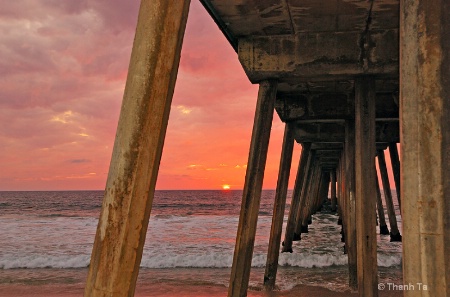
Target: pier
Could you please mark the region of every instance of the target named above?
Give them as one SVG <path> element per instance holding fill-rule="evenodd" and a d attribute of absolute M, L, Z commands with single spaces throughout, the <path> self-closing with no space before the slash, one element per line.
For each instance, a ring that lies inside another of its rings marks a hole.
<path fill-rule="evenodd" d="M 450 296 L 450 38 L 450 2 L 443 0 L 370 0 L 366 1 L 342 0 L 200 0 L 235 50 L 249 81 L 259 87 L 234 255 L 229 284 L 228 297 L 246 296 L 247 292 L 266 160 L 273 116 L 277 116 L 286 124 L 281 156 L 265 275 L 261 280 L 268 291 L 275 287 L 279 252 L 293 252 L 292 247 L 308 229 L 312 214 L 317 211 L 330 190 L 331 207 L 339 216 L 348 259 L 349 287 L 358 291 L 361 297 L 378 296 L 377 241 L 377 215 L 381 235 L 389 232 L 392 241 L 403 241 L 403 284 L 425 284 L 428 290 L 404 290 L 404 296 Z M 181 50 L 190 0 L 142 0 L 114 148 L 84 296 L 133 296 L 149 220 Z M 287 189 L 294 145 L 302 146 L 286 229 L 282 238 Z M 396 220 L 387 169 L 392 169 L 398 202 L 401 207 L 403 230 L 399 230 Z M 386 208 L 380 203 L 380 185 L 385 192 Z M 385 210 L 388 215 L 389 231 L 384 218 Z M 391 163 L 386 165 L 385 154 L 390 156 Z"/>

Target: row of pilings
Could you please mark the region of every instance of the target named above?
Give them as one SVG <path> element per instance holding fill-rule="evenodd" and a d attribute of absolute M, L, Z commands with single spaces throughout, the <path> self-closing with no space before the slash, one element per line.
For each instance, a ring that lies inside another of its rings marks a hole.
<path fill-rule="evenodd" d="M 338 224 L 342 226 L 342 240 L 345 244 L 344 253 L 348 254 L 349 263 L 356 263 L 355 236 L 345 238 L 346 233 L 353 229 L 350 225 L 350 209 L 345 197 L 346 188 L 345 182 L 345 174 L 343 158 L 343 144 L 337 143 L 302 143 L 302 151 L 292 196 L 291 205 L 286 226 L 285 235 L 282 245 L 281 252 L 293 252 L 292 246 L 294 241 L 301 241 L 301 233 L 308 233 L 308 225 L 312 223 L 311 216 L 326 206 L 330 212 L 337 212 L 339 216 Z M 271 231 L 264 280 L 266 291 L 275 289 L 279 250 L 286 198 L 288 174 L 283 170 L 290 170 L 289 164 L 282 164 L 292 159 L 287 154 L 293 154 L 291 149 L 293 140 L 291 135 L 290 126 L 286 125 L 280 168 L 277 191 L 276 192 Z M 394 206 L 384 154 L 384 148 L 389 146 L 389 150 L 393 170 L 400 168 L 395 164 L 400 164 L 396 143 L 378 145 L 377 154 L 379 167 L 391 232 L 387 227 L 378 179 L 376 175 L 377 205 L 378 221 L 373 224 L 378 224 L 380 235 L 390 235 L 391 242 L 401 241 L 401 236 L 398 228 Z M 349 265 L 349 287 L 357 289 L 357 278 L 356 267 Z M 400 206 L 400 189 L 396 187 L 397 199 Z M 400 172 L 394 172 L 394 176 Z M 353 242 L 348 242 L 350 238 Z"/>
<path fill-rule="evenodd" d="M 295 181 L 290 209 L 282 248 L 282 252 L 292 252 L 293 241 L 301 240 L 301 232 L 307 232 L 312 213 L 319 207 L 328 188 L 328 179 L 331 184 L 331 207 L 336 210 L 336 203 L 340 206 L 338 210 L 342 223 L 349 268 L 349 286 L 354 289 L 364 286 L 376 291 L 377 269 L 377 249 L 375 228 L 376 220 L 376 207 L 379 197 L 378 179 L 375 168 L 375 155 L 378 160 L 390 224 L 392 241 L 401 241 L 401 236 L 397 226 L 384 155 L 384 149 L 389 146 L 394 165 L 400 163 L 395 143 L 387 144 L 376 143 L 375 130 L 375 78 L 366 77 L 355 80 L 355 120 L 347 120 L 344 143 L 333 144 L 325 140 L 321 143 L 302 143 L 302 152 Z M 251 263 L 261 187 L 264 171 L 265 159 L 259 155 L 264 154 L 270 134 L 270 121 L 263 121 L 272 115 L 273 111 L 270 102 L 275 102 L 276 81 L 268 81 L 260 85 L 252 141 L 249 168 L 246 179 L 230 284 L 230 296 L 240 295 L 248 289 L 242 280 L 246 275 Z M 274 289 L 275 283 L 287 190 L 296 125 L 286 123 L 277 189 L 274 206 L 272 225 L 264 282 L 267 289 Z M 384 230 L 386 224 L 380 223 Z M 380 213 L 385 211 L 379 207 Z M 336 190 L 336 181 L 339 186 Z"/>

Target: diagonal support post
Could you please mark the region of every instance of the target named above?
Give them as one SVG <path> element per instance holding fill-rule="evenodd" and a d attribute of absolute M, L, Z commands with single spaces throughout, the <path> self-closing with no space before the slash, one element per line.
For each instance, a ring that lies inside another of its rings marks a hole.
<path fill-rule="evenodd" d="M 277 81 L 264 81 L 260 83 L 251 142 L 247 168 L 239 221 L 230 280 L 228 295 L 230 297 L 239 297 L 246 296 L 250 274 L 250 270 L 254 246 L 261 194 L 269 141 L 274 109 L 277 86 Z"/>
<path fill-rule="evenodd" d="M 84 295 L 86 297 L 109 296 L 134 296 L 135 287 L 144 245 L 168 120 L 173 93 L 179 65 L 181 48 L 186 24 L 190 0 L 142 0 L 140 8 L 137 27 L 114 146 L 101 213 L 96 233 Z"/>

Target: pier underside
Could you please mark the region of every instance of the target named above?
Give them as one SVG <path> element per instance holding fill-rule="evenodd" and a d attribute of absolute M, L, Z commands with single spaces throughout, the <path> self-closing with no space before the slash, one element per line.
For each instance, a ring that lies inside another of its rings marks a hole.
<path fill-rule="evenodd" d="M 445 0 L 200 0 L 237 53 L 238 58 L 250 81 L 260 86 L 259 90 L 228 296 L 246 296 L 250 272 L 268 144 L 274 112 L 286 124 L 264 282 L 267 291 L 275 287 L 279 252 L 292 252 L 292 246 L 307 229 L 311 214 L 317 211 L 330 190 L 332 209 L 340 216 L 349 268 L 349 287 L 358 290 L 360 297 L 378 296 L 376 217 L 378 204 L 380 232 L 387 233 L 384 211 L 388 212 L 391 241 L 402 241 L 404 283 L 425 284 L 428 290 L 405 291 L 405 296 L 450 296 L 450 39 L 450 4 Z M 143 0 L 139 19 L 130 68 L 103 207 L 96 238 L 85 296 L 132 296 L 146 232 L 177 69 L 189 1 Z M 295 142 L 302 148 L 284 240 L 282 229 L 292 152 Z M 403 230 L 398 230 L 388 176 L 388 169 L 392 168 L 403 222 Z M 385 190 L 386 210 L 380 204 L 380 185 Z M 384 151 L 390 155 L 391 164 L 385 164 Z M 378 163 L 381 185 L 377 178 L 376 159 Z"/>
<path fill-rule="evenodd" d="M 291 161 L 291 143 L 293 139 L 303 147 L 281 252 L 292 252 L 292 243 L 301 239 L 301 232 L 307 232 L 309 218 L 319 207 L 329 187 L 331 191 L 331 207 L 338 212 L 343 228 L 343 239 L 349 263 L 349 287 L 359 290 L 359 296 L 378 296 L 376 225 L 377 203 L 381 234 L 390 234 L 391 241 L 404 241 L 404 282 L 417 281 L 435 283 L 435 294 L 449 295 L 449 268 L 445 261 L 448 256 L 448 231 L 442 229 L 449 221 L 449 192 L 434 192 L 433 198 L 422 195 L 418 184 L 439 184 L 442 189 L 448 187 L 448 157 L 441 149 L 450 149 L 448 141 L 442 138 L 427 139 L 426 143 L 439 142 L 442 148 L 421 145 L 425 131 L 413 119 L 424 119 L 424 112 L 430 111 L 429 104 L 437 104 L 433 96 L 439 97 L 439 109 L 432 108 L 438 120 L 444 114 L 449 98 L 442 92 L 449 66 L 443 57 L 448 55 L 448 41 L 444 40 L 445 24 L 449 15 L 437 9 L 444 1 L 431 2 L 387 0 L 367 1 L 338 0 L 326 1 L 297 0 L 235 1 L 201 0 L 203 4 L 236 51 L 242 66 L 251 82 L 260 84 L 261 91 L 267 81 L 276 82 L 276 95 L 265 100 L 275 102 L 276 113 L 286 126 L 264 283 L 268 291 L 275 287 L 278 256 L 280 246 L 289 167 L 285 163 Z M 240 269 L 242 265 L 249 266 L 251 259 L 246 256 L 253 248 L 253 241 L 256 225 L 248 224 L 247 217 L 257 215 L 258 209 L 249 208 L 250 202 L 258 202 L 259 189 L 250 184 L 247 176 L 228 296 L 244 296 L 248 287 L 248 271 Z M 420 160 L 428 160 L 428 153 L 441 156 L 438 163 L 439 180 L 433 181 L 429 174 L 424 180 L 415 175 L 421 167 Z M 393 170 L 398 204 L 402 206 L 403 238 L 398 229 L 388 175 L 388 168 Z M 425 126 L 443 132 L 431 133 L 430 137 L 449 134 L 448 120 L 439 122 L 431 120 Z M 438 250 L 431 255 L 420 254 L 420 248 L 429 251 L 428 240 L 425 230 L 433 230 L 433 245 Z M 426 213 L 443 218 L 434 222 L 433 226 L 425 219 L 419 220 Z M 401 178 L 397 143 L 401 143 L 403 176 Z M 436 210 L 424 201 L 440 201 L 441 210 Z M 380 187 L 385 191 L 386 211 L 380 199 Z M 390 233 L 384 220 L 384 211 L 389 215 Z M 254 154 L 254 143 L 259 141 L 254 133 L 250 155 Z M 384 151 L 389 152 L 391 163 L 387 166 Z M 409 296 L 422 296 L 422 292 L 405 292 Z M 381 183 L 379 183 L 375 164 L 377 160 Z M 429 270 L 431 262 L 437 268 L 436 272 Z M 253 175 L 250 162 L 247 175 Z M 427 40 L 421 33 L 433 38 Z M 258 168 L 265 167 L 260 162 Z M 406 145 L 416 148 L 411 150 Z"/>

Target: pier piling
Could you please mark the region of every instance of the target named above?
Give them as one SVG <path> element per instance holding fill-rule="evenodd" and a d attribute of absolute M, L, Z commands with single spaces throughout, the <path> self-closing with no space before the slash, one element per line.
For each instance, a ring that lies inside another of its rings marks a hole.
<path fill-rule="evenodd" d="M 450 296 L 450 144 L 450 38 L 450 3 L 446 0 L 430 0 L 425 2 L 418 0 L 400 0 L 400 103 L 401 115 L 400 119 L 401 131 L 401 184 L 403 235 L 403 283 L 426 284 L 427 290 L 413 290 L 404 292 L 404 297 L 433 296 Z"/>
<path fill-rule="evenodd" d="M 388 174 L 386 166 L 385 158 L 383 150 L 377 150 L 377 156 L 379 167 L 381 177 L 383 186 L 384 195 L 386 203 L 386 208 L 388 212 L 388 216 L 390 225 L 390 236 L 392 242 L 397 242 L 403 240 L 398 229 L 395 211 L 392 198 Z"/>
<path fill-rule="evenodd" d="M 379 225 L 380 235 L 390 235 L 389 230 L 386 224 L 384 211 L 381 197 L 381 193 L 377 173 L 375 176 L 376 185 L 377 197 L 377 210 L 378 216 L 379 222 L 378 220 Z M 376 168 L 375 171 L 376 173 Z"/>
<path fill-rule="evenodd" d="M 358 252 L 357 257 L 358 289 L 360 297 L 371 297 L 378 296 L 377 255 L 376 230 L 375 227 L 375 179 L 373 167 L 373 163 L 375 159 L 375 80 L 371 77 L 362 77 L 355 80 L 355 185 L 357 246 Z"/>
<path fill-rule="evenodd" d="M 86 297 L 108 296 L 113 297 L 134 296 L 135 287 L 143 250 L 163 146 L 174 88 L 177 75 L 181 49 L 188 13 L 190 1 L 142 0 L 140 8 L 137 26 L 114 146 L 101 212 L 94 243 L 84 295 Z"/>
<path fill-rule="evenodd" d="M 257 224 L 263 180 L 273 115 L 277 86 L 277 81 L 269 80 L 260 83 L 249 155 L 239 221 L 229 287 L 228 296 L 231 297 L 246 296 L 247 292 Z"/>
<path fill-rule="evenodd" d="M 294 144 L 293 129 L 289 124 L 285 124 L 285 129 L 282 148 L 277 185 L 275 196 L 271 229 L 264 278 L 264 286 L 266 290 L 270 291 L 275 288 L 276 276 L 277 272 L 281 238 L 282 234 L 282 230 L 288 186 Z"/>
<path fill-rule="evenodd" d="M 345 191 L 345 199 L 347 202 L 346 206 L 347 222 L 348 222 L 346 230 L 346 243 L 348 259 L 349 279 L 349 287 L 354 290 L 357 289 L 358 282 L 357 265 L 357 258 L 356 219 L 355 175 L 355 122 L 352 118 L 351 120 L 346 120 L 345 125 L 345 144 L 344 148 L 345 158 L 345 178 L 346 182 Z"/>
<path fill-rule="evenodd" d="M 311 145 L 310 143 L 303 143 L 302 148 L 301 156 L 300 158 L 292 196 L 288 219 L 285 232 L 285 238 L 283 242 L 282 252 L 288 252 L 292 253 L 292 242 L 294 238 L 296 219 L 298 209 L 304 185 L 305 180 L 305 176 L 309 170 L 311 162 L 311 155 L 310 151 Z"/>
<path fill-rule="evenodd" d="M 400 173 L 400 161 L 398 152 L 397 145 L 396 143 L 390 143 L 389 146 L 389 151 L 391 163 L 391 167 L 393 172 L 394 181 L 396 190 L 396 194 L 399 207 L 401 213 L 401 199 L 400 192 L 401 194 Z"/>

